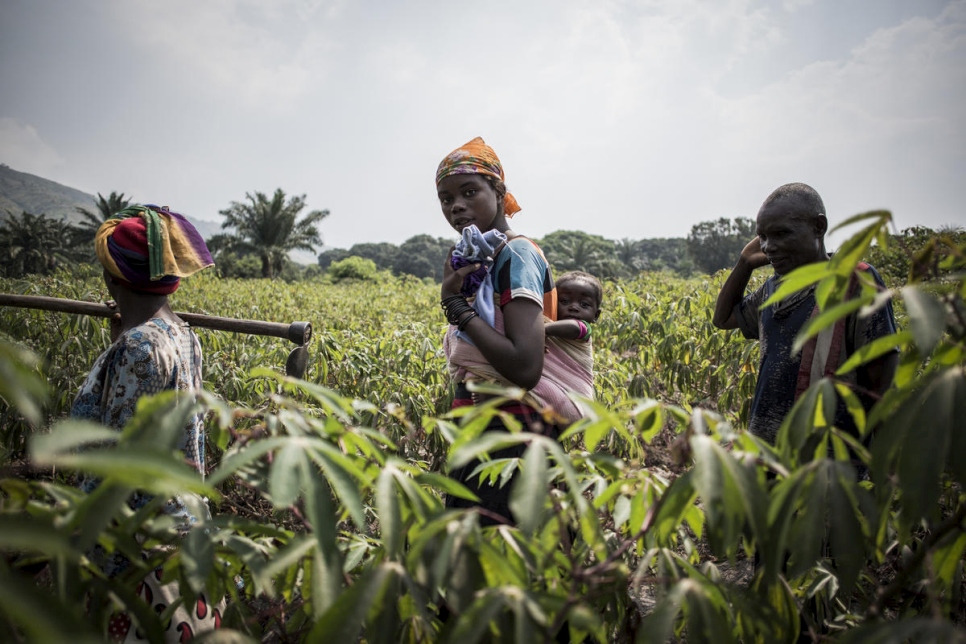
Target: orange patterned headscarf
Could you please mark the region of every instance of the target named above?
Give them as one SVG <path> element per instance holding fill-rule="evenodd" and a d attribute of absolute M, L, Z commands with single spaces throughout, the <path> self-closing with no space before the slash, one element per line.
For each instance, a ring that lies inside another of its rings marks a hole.
<path fill-rule="evenodd" d="M 481 174 L 505 181 L 504 173 L 501 162 L 493 149 L 485 143 L 481 137 L 477 137 L 450 153 L 440 162 L 436 175 L 436 181 L 437 187 L 441 180 L 451 175 L 462 174 Z M 513 195 L 507 192 L 504 198 L 504 214 L 508 217 L 522 210 Z"/>

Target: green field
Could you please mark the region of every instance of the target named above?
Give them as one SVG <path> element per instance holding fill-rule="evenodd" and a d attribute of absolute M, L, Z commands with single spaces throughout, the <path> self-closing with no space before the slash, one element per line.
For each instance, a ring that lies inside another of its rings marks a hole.
<path fill-rule="evenodd" d="M 247 641 L 551 641 L 561 631 L 576 641 L 792 641 L 802 632 L 808 641 L 964 641 L 963 556 L 966 546 L 964 402 L 966 398 L 963 247 L 936 253 L 935 273 L 896 292 L 901 332 L 889 341 L 903 353 L 895 388 L 857 425 L 877 437 L 870 451 L 824 422 L 836 389 L 830 380 L 808 390 L 773 448 L 742 432 L 755 379 L 758 346 L 710 325 L 714 300 L 723 277 L 682 279 L 660 272 L 606 283 L 602 317 L 594 330 L 596 398 L 559 443 L 526 433 L 483 434 L 492 406 L 452 413 L 441 340 L 445 325 L 435 284 L 392 276 L 369 282 L 234 280 L 204 274 L 187 279 L 171 299 L 174 310 L 279 322 L 310 321 L 314 329 L 304 381 L 283 376 L 288 340 L 200 330 L 207 395 L 195 402 L 160 396 L 148 401 L 112 445 L 99 430 L 63 419 L 95 356 L 109 345 L 106 320 L 21 309 L 0 309 L 0 330 L 31 354 L 18 354 L 5 344 L 2 430 L 5 448 L 0 545 L 8 555 L 0 572 L 0 632 L 8 642 L 100 633 L 109 601 L 85 617 L 78 599 L 90 592 L 133 610 L 150 634 L 160 622 L 130 594 L 138 575 L 159 564 L 187 593 L 230 594 L 225 625 Z M 480 528 L 475 511 L 445 512 L 441 495 L 466 493 L 446 472 L 498 447 L 522 442 L 529 446 L 522 460 L 489 462 L 481 473 L 501 481 L 517 470 L 512 497 L 520 525 Z M 123 501 L 135 487 L 163 496 L 191 491 L 211 498 L 213 517 L 180 540 L 158 503 L 134 514 Z M 27 280 L 0 280 L 0 291 L 102 302 L 107 296 L 94 269 Z M 199 406 L 207 412 L 211 454 L 207 479 L 192 478 L 170 443 L 181 419 Z M 93 543 L 124 553 L 151 552 L 139 571 L 106 580 L 84 555 Z M 859 235 L 817 277 L 833 296 L 872 237 Z M 87 471 L 107 478 L 98 492 L 86 497 L 72 488 L 74 473 Z M 857 480 L 849 446 L 870 466 L 871 480 Z M 44 399 L 44 418 L 32 425 L 20 415 Z M 48 562 L 47 578 L 17 575 Z"/>

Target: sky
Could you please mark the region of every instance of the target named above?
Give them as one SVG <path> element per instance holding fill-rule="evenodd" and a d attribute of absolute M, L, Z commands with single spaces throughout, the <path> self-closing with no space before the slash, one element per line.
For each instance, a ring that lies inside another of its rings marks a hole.
<path fill-rule="evenodd" d="M 219 211 L 257 191 L 306 195 L 307 209 L 329 209 L 320 229 L 327 249 L 367 242 L 400 243 L 419 233 L 454 238 L 439 209 L 434 182 L 436 166 L 448 152 L 479 135 L 492 145 L 503 162 L 508 186 L 524 209 L 511 221 L 514 231 L 537 238 L 558 230 L 578 230 L 616 240 L 686 236 L 697 222 L 726 217 L 752 217 L 774 187 L 797 180 L 810 184 L 822 194 L 832 226 L 854 214 L 881 208 L 892 210 L 896 227 L 966 225 L 966 0 L 492 0 L 486 3 L 408 0 L 0 0 L 0 163 L 94 194 L 118 191 L 139 202 L 164 204 L 192 218 L 220 221 Z"/>

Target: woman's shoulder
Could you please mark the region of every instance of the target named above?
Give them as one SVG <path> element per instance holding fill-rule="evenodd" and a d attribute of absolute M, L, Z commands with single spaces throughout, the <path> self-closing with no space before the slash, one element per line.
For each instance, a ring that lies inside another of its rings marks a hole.
<path fill-rule="evenodd" d="M 522 235 L 518 235 L 507 241 L 507 249 L 511 251 L 503 260 L 506 261 L 513 257 L 517 257 L 526 259 L 531 258 L 537 258 L 544 263 L 548 263 L 541 248 L 531 239 Z"/>
<path fill-rule="evenodd" d="M 163 355 L 169 353 L 174 347 L 194 339 L 194 333 L 186 323 L 178 323 L 155 317 L 135 326 L 121 334 L 116 340 L 113 348 L 116 353 L 132 353 L 136 355 Z"/>

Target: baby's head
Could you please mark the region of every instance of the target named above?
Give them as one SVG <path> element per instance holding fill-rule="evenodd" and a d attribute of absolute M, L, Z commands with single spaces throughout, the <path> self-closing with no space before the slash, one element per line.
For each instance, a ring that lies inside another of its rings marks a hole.
<path fill-rule="evenodd" d="M 575 319 L 585 322 L 595 322 L 599 317 L 602 303 L 603 291 L 600 281 L 591 274 L 581 271 L 570 271 L 560 276 L 555 283 L 558 301 L 557 314 L 558 320 Z"/>

